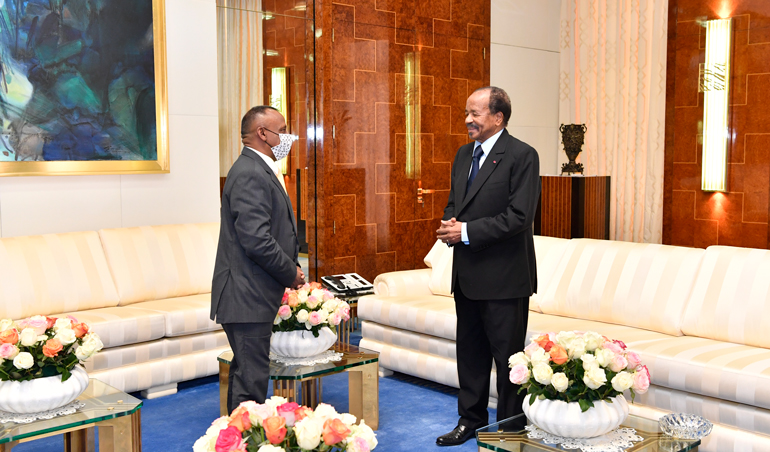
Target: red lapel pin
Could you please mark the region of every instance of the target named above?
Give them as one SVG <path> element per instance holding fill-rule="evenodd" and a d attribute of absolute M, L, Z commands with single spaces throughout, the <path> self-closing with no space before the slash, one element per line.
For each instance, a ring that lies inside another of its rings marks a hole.
<path fill-rule="evenodd" d="M 493 161 L 494 164 L 496 164 L 496 161 Z"/>

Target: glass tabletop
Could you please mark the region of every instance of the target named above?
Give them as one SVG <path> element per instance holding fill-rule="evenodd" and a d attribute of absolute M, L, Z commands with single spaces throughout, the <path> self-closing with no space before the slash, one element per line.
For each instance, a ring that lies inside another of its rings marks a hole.
<path fill-rule="evenodd" d="M 95 379 L 90 379 L 88 387 L 77 399 L 86 405 L 72 414 L 54 417 L 53 419 L 43 419 L 28 423 L 10 423 L 0 424 L 0 444 L 6 443 L 40 435 L 51 433 L 87 424 L 91 424 L 102 421 L 132 414 L 142 407 L 142 401 L 128 394 Z"/>
<path fill-rule="evenodd" d="M 524 414 L 522 414 L 476 430 L 477 445 L 481 448 L 502 452 L 509 451 L 526 452 L 563 450 L 560 446 L 544 444 L 542 439 L 531 439 L 527 437 L 527 432 L 523 426 L 529 423 Z M 694 450 L 700 445 L 700 440 L 688 440 L 670 437 L 666 435 L 659 429 L 657 421 L 632 415 L 620 426 L 634 428 L 639 436 L 645 439 L 626 449 L 630 452 L 684 452 Z"/>
<path fill-rule="evenodd" d="M 332 349 L 343 354 L 340 361 L 311 365 L 289 365 L 273 362 L 270 363 L 270 380 L 300 380 L 311 377 L 316 377 L 343 371 L 349 368 L 377 362 L 379 354 L 373 351 L 359 348 L 355 346 L 343 344 L 337 344 Z M 229 365 L 233 356 L 232 351 L 228 350 L 218 356 L 218 361 Z"/>

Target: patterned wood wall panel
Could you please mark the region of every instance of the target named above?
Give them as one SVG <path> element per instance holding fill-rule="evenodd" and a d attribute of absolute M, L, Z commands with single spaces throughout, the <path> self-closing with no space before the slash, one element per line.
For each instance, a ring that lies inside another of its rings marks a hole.
<path fill-rule="evenodd" d="M 422 260 L 432 245 L 448 197 L 451 166 L 456 150 L 468 141 L 463 119 L 465 102 L 470 92 L 489 83 L 489 2 L 482 5 L 465 0 L 342 0 L 323 4 L 323 34 L 317 56 L 321 69 L 324 134 L 323 172 L 319 195 L 325 204 L 325 216 L 319 215 L 319 234 L 326 242 L 318 247 L 319 274 L 357 272 L 371 281 L 378 273 L 424 267 Z M 420 181 L 423 188 L 437 191 L 424 195 L 425 204 L 418 204 L 416 193 Z M 407 95 L 408 86 L 420 88 Z"/>
<path fill-rule="evenodd" d="M 769 248 L 768 219 L 770 184 L 770 0 L 670 0 L 667 89 L 666 142 L 666 174 L 664 184 L 664 243 L 700 247 L 723 245 Z M 705 29 L 698 24 L 697 19 L 715 19 L 722 16 L 734 18 L 733 53 L 730 124 L 731 136 L 728 163 L 728 193 L 709 193 L 701 191 L 701 138 L 699 134 L 703 115 L 703 96 L 698 93 L 698 64 L 705 61 Z"/>

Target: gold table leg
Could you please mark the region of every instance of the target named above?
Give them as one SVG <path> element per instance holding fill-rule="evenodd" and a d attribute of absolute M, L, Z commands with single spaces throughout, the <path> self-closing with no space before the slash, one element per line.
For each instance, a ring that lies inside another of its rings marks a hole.
<path fill-rule="evenodd" d="M 229 371 L 230 365 L 220 362 L 219 363 L 219 378 L 220 410 L 220 416 L 230 415 L 227 411 L 227 399 L 229 384 Z"/>
<path fill-rule="evenodd" d="M 13 441 L 6 443 L 0 444 L 0 452 L 11 452 L 13 447 L 19 444 L 19 441 Z"/>
<path fill-rule="evenodd" d="M 377 430 L 379 420 L 378 403 L 379 393 L 378 362 L 361 365 L 347 369 L 349 376 L 349 405 L 350 413 L 354 415 L 359 419 L 363 419 L 373 430 Z"/>
<path fill-rule="evenodd" d="M 134 414 L 98 422 L 96 425 L 99 429 L 99 448 L 100 452 L 141 452 L 141 427 L 140 410 L 137 410 Z"/>
<path fill-rule="evenodd" d="M 96 450 L 95 445 L 95 435 L 94 428 L 87 428 L 68 432 L 63 434 L 64 442 L 64 452 L 92 452 Z"/>

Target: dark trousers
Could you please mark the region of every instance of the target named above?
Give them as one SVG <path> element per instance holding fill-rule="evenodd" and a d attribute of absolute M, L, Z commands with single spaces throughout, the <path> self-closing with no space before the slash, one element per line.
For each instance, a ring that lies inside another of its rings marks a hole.
<path fill-rule="evenodd" d="M 522 404 L 527 391 L 517 394 L 520 386 L 512 384 L 509 379 L 508 357 L 524 349 L 528 318 L 528 298 L 519 298 L 499 300 L 470 300 L 463 294 L 459 283 L 455 283 L 454 295 L 456 308 L 457 322 L 456 354 L 460 388 L 458 399 L 459 424 L 474 429 L 488 424 L 488 406 L 490 379 L 493 359 L 497 370 L 497 389 L 498 395 L 497 422 L 522 413 Z"/>
<path fill-rule="evenodd" d="M 227 399 L 227 409 L 229 414 L 243 402 L 252 400 L 258 403 L 264 403 L 266 398 L 269 380 L 269 358 L 270 340 L 272 332 L 272 322 L 264 323 L 231 323 L 222 325 L 234 355 L 229 370 L 229 385 Z"/>

